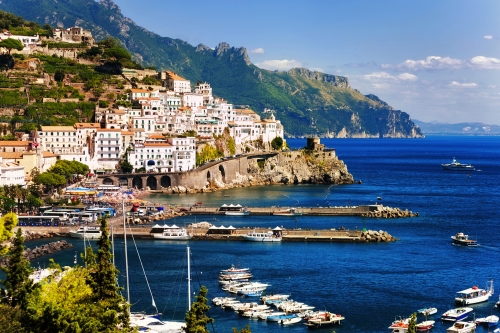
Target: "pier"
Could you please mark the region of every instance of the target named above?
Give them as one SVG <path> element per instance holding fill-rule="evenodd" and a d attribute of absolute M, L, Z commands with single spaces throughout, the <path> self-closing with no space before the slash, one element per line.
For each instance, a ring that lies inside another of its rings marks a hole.
<path fill-rule="evenodd" d="M 284 228 L 282 235 L 282 242 L 340 242 L 355 243 L 378 242 L 389 242 L 396 241 L 396 238 L 384 231 L 360 230 L 351 230 L 319 229 L 315 230 L 289 229 Z M 243 241 L 242 236 L 254 230 L 267 232 L 271 229 L 264 228 L 241 228 L 235 229 L 227 234 L 213 234 L 209 233 L 207 228 L 188 228 L 189 233 L 193 235 L 192 241 L 206 240 L 207 241 Z M 38 238 L 47 238 L 60 236 L 69 237 L 69 231 L 77 229 L 79 227 L 43 227 L 23 226 L 22 228 L 25 233 L 31 234 L 31 239 Z M 144 226 L 134 226 L 127 230 L 127 238 L 132 237 L 143 239 L 154 239 L 151 233 L 151 226 L 142 225 Z M 123 227 L 114 226 L 113 229 L 114 237 L 123 237 Z M 81 239 L 71 239 L 75 242 L 82 241 Z M 182 243 L 187 241 L 178 241 Z M 35 233 L 37 236 L 33 237 Z"/>

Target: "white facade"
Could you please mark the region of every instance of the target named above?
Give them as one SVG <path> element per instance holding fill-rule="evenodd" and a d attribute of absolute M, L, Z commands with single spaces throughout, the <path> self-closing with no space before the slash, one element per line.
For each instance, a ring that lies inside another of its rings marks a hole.
<path fill-rule="evenodd" d="M 203 96 L 202 94 L 192 93 L 184 93 L 182 96 L 182 100 L 183 106 L 188 107 L 200 107 L 204 105 L 203 100 Z"/>
<path fill-rule="evenodd" d="M 4 163 L 0 156 L 0 186 L 9 185 L 17 185 L 26 186 L 25 177 L 25 170 L 24 166 L 21 166 L 15 163 Z"/>
<path fill-rule="evenodd" d="M 120 129 L 98 129 L 93 138 L 94 147 L 93 162 L 97 163 L 97 167 L 110 170 L 116 170 L 116 165 L 120 162 L 122 154 L 124 153 L 122 139 L 122 134 Z"/>
<path fill-rule="evenodd" d="M 73 126 L 41 126 L 41 130 L 37 132 L 37 136 L 36 140 L 39 146 L 45 151 L 49 151 L 55 154 L 83 154 L 83 148 L 80 142 L 83 140 L 78 138 L 77 131 Z"/>
<path fill-rule="evenodd" d="M 22 43 L 24 47 L 23 51 L 29 50 L 32 48 L 36 47 L 37 44 L 39 44 L 40 40 L 38 35 L 34 36 L 29 36 L 13 35 L 9 32 L 7 31 L 3 31 L 5 32 L 0 32 L 0 41 L 4 40 L 9 38 L 18 40 Z"/>

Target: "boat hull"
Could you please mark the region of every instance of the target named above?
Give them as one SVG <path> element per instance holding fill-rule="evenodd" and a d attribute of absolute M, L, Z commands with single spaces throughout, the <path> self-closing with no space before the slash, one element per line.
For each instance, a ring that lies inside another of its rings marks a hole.
<path fill-rule="evenodd" d="M 456 309 L 450 310 L 444 313 L 441 317 L 442 320 L 447 321 L 459 321 L 468 317 L 468 315 L 474 310 L 471 308 L 460 308 Z"/>
<path fill-rule="evenodd" d="M 154 239 L 165 240 L 178 240 L 176 241 L 183 240 L 190 240 L 191 238 L 191 236 L 190 235 L 176 236 L 169 236 L 158 234 L 154 234 Z"/>
<path fill-rule="evenodd" d="M 280 238 L 272 237 L 253 236 L 244 235 L 246 236 L 242 236 L 242 237 L 245 241 L 258 242 L 281 242 L 283 238 L 279 237 Z"/>
<path fill-rule="evenodd" d="M 88 239 L 90 240 L 95 239 L 95 240 L 100 238 L 102 234 L 103 233 L 85 233 L 73 232 L 69 232 L 70 236 L 70 237 L 80 239 Z"/>
<path fill-rule="evenodd" d="M 249 211 L 243 212 L 231 212 L 227 211 L 226 210 L 225 215 L 232 216 L 246 216 L 250 215 L 250 212 Z"/>

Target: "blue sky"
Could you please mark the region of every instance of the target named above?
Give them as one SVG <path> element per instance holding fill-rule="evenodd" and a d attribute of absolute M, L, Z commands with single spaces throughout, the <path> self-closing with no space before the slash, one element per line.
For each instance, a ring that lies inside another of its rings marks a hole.
<path fill-rule="evenodd" d="M 272 70 L 287 70 L 296 66 L 348 77 L 352 86 L 365 94 L 373 93 L 395 108 L 409 113 L 413 119 L 454 123 L 469 121 L 500 125 L 500 1 L 494 0 L 417 0 L 400 1 L 370 0 L 338 0 L 282 1 L 278 0 L 228 1 L 217 0 L 201 1 L 114 0 L 124 14 L 137 24 L 162 36 L 182 39 L 195 46 L 201 43 L 213 48 L 220 42 L 226 42 L 235 47 L 247 47 L 252 62 L 259 67 Z"/>

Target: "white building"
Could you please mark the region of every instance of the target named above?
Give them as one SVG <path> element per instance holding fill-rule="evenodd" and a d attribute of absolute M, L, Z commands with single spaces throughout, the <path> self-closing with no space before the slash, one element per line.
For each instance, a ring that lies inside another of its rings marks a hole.
<path fill-rule="evenodd" d="M 20 166 L 19 164 L 15 163 L 3 162 L 3 160 L 0 156 L 0 186 L 9 185 L 17 185 L 26 186 L 24 166 Z"/>
<path fill-rule="evenodd" d="M 92 157 L 94 163 L 92 169 L 98 169 L 96 168 L 111 170 L 115 170 L 118 163 L 120 162 L 122 154 L 124 153 L 122 139 L 122 134 L 120 129 L 98 129 L 93 138 L 94 149 L 94 153 Z"/>
<path fill-rule="evenodd" d="M 38 35 L 34 36 L 28 36 L 14 35 L 10 33 L 11 32 L 4 30 L 6 31 L 0 32 L 0 41 L 4 40 L 9 38 L 18 40 L 22 43 L 24 47 L 23 51 L 27 51 L 31 49 L 36 47 L 36 45 L 40 43 L 40 40 Z"/>
<path fill-rule="evenodd" d="M 178 93 L 187 93 L 191 92 L 191 88 L 190 81 L 183 78 L 178 75 L 174 72 L 170 71 L 165 71 L 160 73 L 160 78 L 162 82 L 163 86 L 164 86 L 169 90 Z"/>

